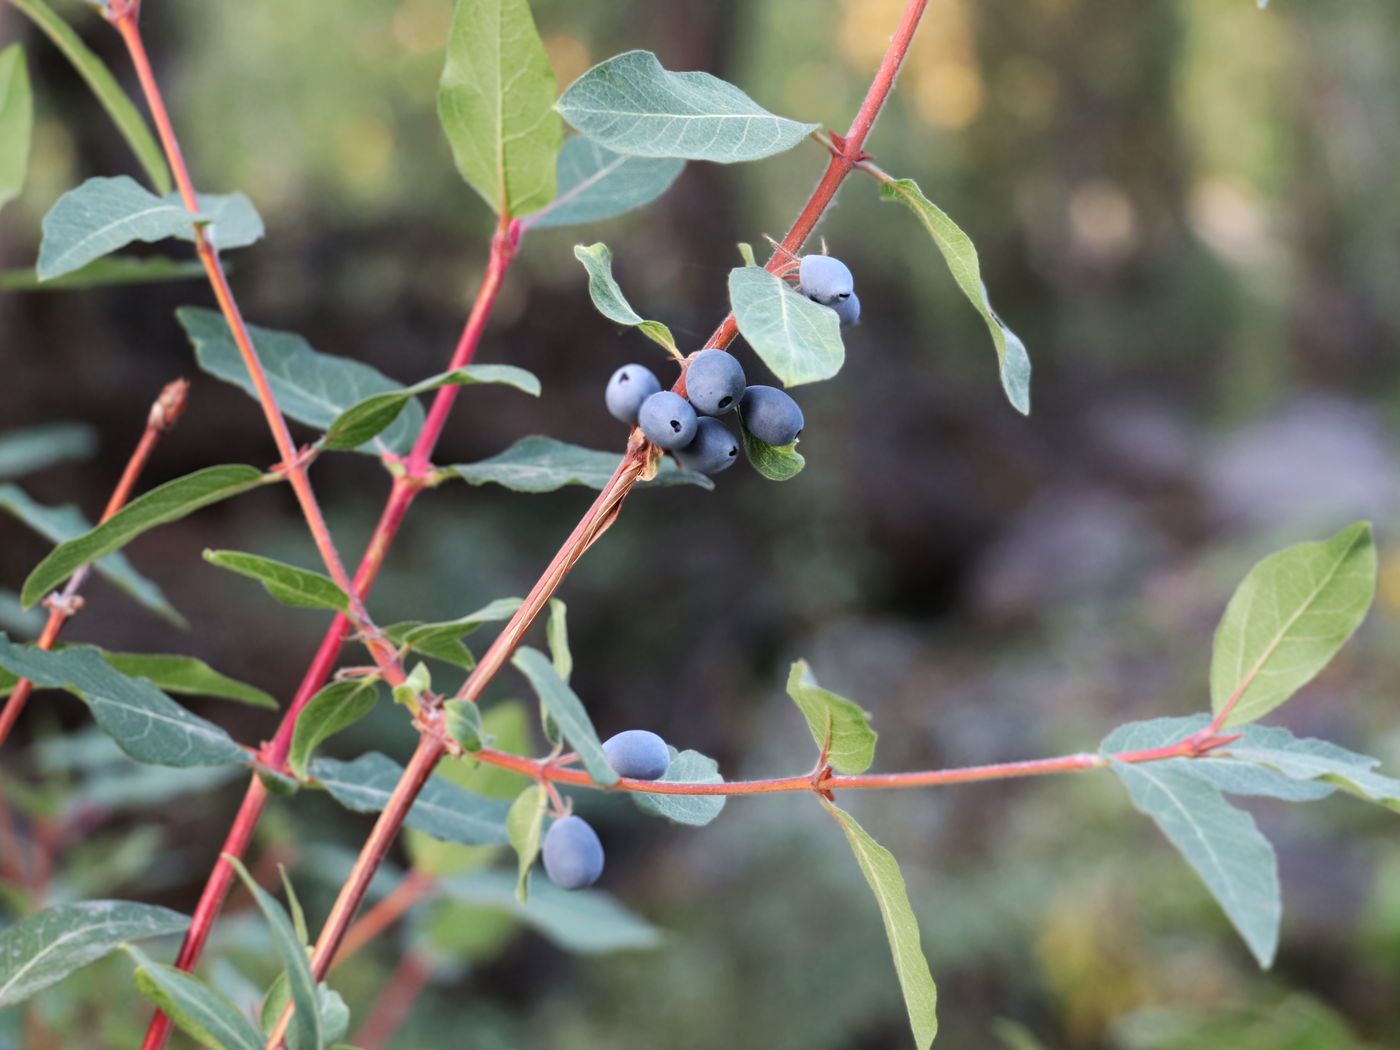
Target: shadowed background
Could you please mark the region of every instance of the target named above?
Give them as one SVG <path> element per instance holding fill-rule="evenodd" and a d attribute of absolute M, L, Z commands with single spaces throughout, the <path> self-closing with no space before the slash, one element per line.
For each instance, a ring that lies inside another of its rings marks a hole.
<path fill-rule="evenodd" d="M 1399 320 L 1400 7 L 1387 0 L 1255 6 L 1245 0 L 933 0 L 893 99 L 868 144 L 884 169 L 913 179 L 975 239 L 996 309 L 1027 343 L 1035 367 L 1029 420 L 1004 402 L 987 333 L 911 215 L 853 176 L 818 232 L 854 272 L 865 313 L 837 380 L 800 389 L 807 471 L 779 486 L 738 465 L 708 494 L 688 488 L 640 492 L 565 585 L 579 690 L 603 736 L 636 725 L 715 756 L 729 778 L 808 769 L 811 740 L 781 686 L 793 657 L 875 714 L 879 771 L 985 762 L 1088 749 L 1123 720 L 1202 709 L 1212 628 L 1231 590 L 1258 556 L 1368 516 L 1377 522 L 1382 594 L 1359 638 L 1280 720 L 1400 765 L 1394 693 L 1400 573 L 1391 528 L 1400 504 L 1396 351 Z M 1248 804 L 1279 851 L 1286 909 L 1279 962 L 1261 975 L 1205 891 L 1107 774 L 842 800 L 901 861 L 941 995 L 942 1046 L 996 1046 L 998 1017 L 1024 1025 L 1048 1048 L 1400 1046 L 1400 857 L 1391 816 L 1347 801 Z M 492 217 L 456 174 L 433 108 L 449 0 L 151 3 L 142 21 L 199 189 L 248 193 L 269 225 L 266 240 L 231 257 L 233 283 L 248 318 L 411 381 L 443 368 L 483 268 Z M 393 1046 L 713 1048 L 719 1046 L 851 1050 L 902 1045 L 907 1029 L 875 908 L 837 830 L 808 798 L 734 799 L 718 822 L 699 832 L 641 818 L 625 801 L 581 796 L 609 851 L 604 887 L 670 933 L 658 951 L 582 959 L 510 930 L 434 951 L 441 968 Z M 527 236 L 478 356 L 535 370 L 545 396 L 467 388 L 441 445 L 441 463 L 480 459 L 533 432 L 620 452 L 625 433 L 602 409 L 602 387 L 615 367 L 636 359 L 674 378 L 653 345 L 593 312 L 572 244 L 606 240 L 628 299 L 695 349 L 723 315 L 736 242 L 781 236 L 823 167 L 812 144 L 758 165 L 691 165 L 661 201 L 626 219 Z M 197 371 L 172 309 L 211 301 L 206 285 L 192 281 L 115 290 L 0 295 L 6 426 L 75 419 L 95 427 L 97 454 L 24 480 L 34 497 L 98 514 L 161 384 L 181 374 L 194 380 L 188 414 L 150 464 L 150 484 L 217 462 L 269 463 L 274 450 L 253 401 Z M 704 69 L 737 83 L 772 111 L 845 130 L 903 6 L 898 0 L 802 0 L 575 3 L 538 0 L 532 5 L 561 86 L 609 54 L 647 47 L 670 69 Z M 98 580 L 66 637 L 120 649 L 188 652 L 287 700 L 326 624 L 320 614 L 272 605 L 256 587 L 201 562 L 203 547 L 236 547 L 314 567 L 317 559 L 289 493 L 278 486 L 148 534 L 127 551 L 193 624 L 182 637 Z M 528 588 L 591 498 L 580 488 L 538 497 L 449 483 L 416 504 L 369 604 L 376 620 L 445 619 Z M 1 5 L 0 39 L 28 41 L 38 114 L 28 187 L 0 216 L 0 266 L 32 263 L 40 218 L 60 193 L 88 176 L 137 172 L 125 147 L 63 57 Z M 135 846 L 126 827 L 85 845 L 99 892 L 191 908 L 242 784 L 164 802 Z M 289 863 L 317 921 L 334 890 L 304 857 L 312 840 L 356 846 L 370 826 L 306 791 L 271 807 L 258 846 Z M 318 461 L 312 476 L 346 559 L 357 559 L 388 486 L 374 460 L 344 455 Z M 423 922 L 393 932 L 336 978 L 358 1018 Z M 374 747 L 403 758 L 412 743 L 405 712 L 388 704 L 328 748 L 344 758 Z M 15 587 L 47 546 L 11 520 L 0 521 L 0 582 Z M 80 704 L 46 692 L 25 716 L 24 742 L 85 724 Z M 213 703 L 196 706 L 249 744 L 271 734 L 276 715 Z M 59 5 L 131 87 L 114 35 L 77 3 Z M 116 1045 L 144 1024 L 144 1004 L 121 1016 L 106 996 L 103 1033 Z M 6 755 L 4 776 L 35 784 L 31 752 Z M 98 1004 L 41 1000 L 60 1022 Z M 130 963 L 115 959 L 93 972 L 123 983 Z M 507 672 L 489 699 L 525 692 Z M 752 381 L 765 369 L 741 347 Z"/>

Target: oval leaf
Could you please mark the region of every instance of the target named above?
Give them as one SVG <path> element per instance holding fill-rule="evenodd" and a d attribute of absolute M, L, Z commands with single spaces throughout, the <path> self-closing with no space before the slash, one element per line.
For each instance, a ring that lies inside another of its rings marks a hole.
<path fill-rule="evenodd" d="M 753 468 L 762 476 L 770 480 L 785 481 L 795 477 L 805 466 L 805 458 L 796 451 L 796 441 L 786 446 L 774 446 L 766 444 L 755 437 L 743 426 L 741 417 L 742 442 L 746 457 Z"/>
<path fill-rule="evenodd" d="M 330 683 L 314 695 L 297 718 L 288 757 L 288 764 L 298 777 L 305 777 L 311 755 L 323 742 L 366 716 L 374 707 L 378 699 L 378 678 L 359 678 Z"/>
<path fill-rule="evenodd" d="M 634 802 L 643 812 L 689 826 L 704 826 L 714 820 L 724 808 L 727 798 L 723 795 L 679 795 L 652 793 L 633 793 Z M 693 750 L 677 752 L 675 748 L 668 748 L 671 754 L 671 761 L 665 774 L 660 778 L 660 782 L 717 784 L 725 782 L 714 759 Z"/>
<path fill-rule="evenodd" d="M 516 899 L 523 904 L 527 902 L 529 893 L 529 878 L 531 870 L 539 853 L 546 806 L 548 800 L 546 792 L 540 784 L 534 784 L 522 791 L 512 804 L 507 816 L 507 826 L 510 842 L 517 855 L 517 872 Z"/>
<path fill-rule="evenodd" d="M 1253 568 L 1232 597 L 1215 635 L 1210 677 L 1212 708 L 1217 714 L 1230 707 L 1225 727 L 1252 722 L 1281 705 L 1326 665 L 1364 619 L 1375 594 L 1377 561 L 1369 522 L 1352 525 L 1325 541 L 1299 544 L 1264 559 Z"/>
<path fill-rule="evenodd" d="M 612 273 L 612 253 L 605 244 L 599 242 L 589 246 L 577 245 L 573 251 L 588 272 L 590 296 L 596 309 L 606 317 L 620 324 L 635 327 L 678 359 L 682 357 L 668 328 L 662 323 L 645 319 L 636 313 L 625 298 Z"/>
<path fill-rule="evenodd" d="M 828 379 L 837 374 L 844 363 L 845 352 L 840 333 L 840 322 L 834 310 L 816 303 L 797 293 L 782 279 L 762 268 L 745 266 L 730 270 L 729 293 L 738 329 L 771 371 L 788 387 Z"/>
<path fill-rule="evenodd" d="M 618 153 L 650 157 L 670 157 L 728 163 L 760 159 L 791 149 L 819 126 L 794 121 L 771 114 L 735 86 L 703 72 L 674 73 L 665 70 L 652 52 L 639 50 L 622 53 L 590 69 L 565 91 L 556 108 L 579 131 Z"/>
<path fill-rule="evenodd" d="M 556 197 L 549 205 L 526 220 L 525 225 L 530 228 L 556 227 L 599 221 L 616 216 L 649 203 L 666 191 L 684 168 L 685 160 L 674 158 L 650 158 L 625 155 L 611 151 L 586 136 L 580 135 L 566 140 L 558 157 Z"/>
<path fill-rule="evenodd" d="M 259 581 L 270 596 L 282 603 L 296 607 L 322 609 L 345 612 L 349 604 L 348 596 L 327 576 L 247 552 L 206 550 L 203 554 L 204 559 L 211 564 Z"/>
<path fill-rule="evenodd" d="M 617 453 L 587 449 L 542 436 L 531 436 L 521 439 L 497 455 L 476 463 L 455 465 L 446 469 L 472 485 L 498 484 L 516 491 L 534 493 L 551 492 L 567 485 L 581 485 L 600 490 L 608 484 L 622 457 Z M 641 483 L 637 487 L 691 484 L 713 490 L 713 482 L 706 475 L 679 469 L 669 456 L 662 460 L 657 477 Z"/>
<path fill-rule="evenodd" d="M 799 660 L 792 665 L 787 684 L 787 692 L 802 712 L 818 747 L 825 752 L 827 761 L 837 773 L 858 774 L 867 771 L 873 760 L 877 734 L 870 725 L 868 713 L 852 702 L 819 686 L 805 661 Z"/>
<path fill-rule="evenodd" d="M 24 183 L 28 165 L 33 119 L 32 94 L 24 51 L 19 44 L 13 44 L 0 52 L 0 207 L 19 195 Z"/>

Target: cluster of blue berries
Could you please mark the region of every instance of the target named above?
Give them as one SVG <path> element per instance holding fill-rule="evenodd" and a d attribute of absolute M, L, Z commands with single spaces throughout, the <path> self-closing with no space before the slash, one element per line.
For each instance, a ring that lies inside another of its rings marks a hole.
<path fill-rule="evenodd" d="M 553 823 L 543 839 L 542 854 L 545 871 L 552 882 L 564 889 L 581 889 L 593 884 L 601 875 L 604 864 L 603 847 L 594 829 L 581 817 L 570 815 Z M 615 735 L 602 744 L 602 749 L 609 763 L 620 776 L 640 780 L 659 780 L 666 772 L 670 763 L 670 752 L 664 740 L 656 734 L 645 730 L 629 730 Z"/>

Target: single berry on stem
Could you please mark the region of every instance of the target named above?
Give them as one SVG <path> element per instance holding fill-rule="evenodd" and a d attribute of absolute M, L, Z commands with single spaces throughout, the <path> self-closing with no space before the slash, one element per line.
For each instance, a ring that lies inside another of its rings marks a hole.
<path fill-rule="evenodd" d="M 602 750 L 610 765 L 620 776 L 640 780 L 658 780 L 666 773 L 670 762 L 669 750 L 664 740 L 658 735 L 650 731 L 634 729 L 621 732 L 611 737 L 602 744 Z"/>
<path fill-rule="evenodd" d="M 646 398 L 662 389 L 659 380 L 650 370 L 639 364 L 629 364 L 621 367 L 613 374 L 606 388 L 605 399 L 607 410 L 616 420 L 629 425 L 636 425 L 641 405 Z"/>
<path fill-rule="evenodd" d="M 780 447 L 790 445 L 799 437 L 805 425 L 802 411 L 793 398 L 784 391 L 770 386 L 756 385 L 747 388 L 741 402 L 739 410 L 743 424 L 750 434 L 765 444 Z"/>
<path fill-rule="evenodd" d="M 727 469 L 737 460 L 739 449 L 738 443 L 731 432 L 720 420 L 710 417 L 700 417 L 695 437 L 688 445 L 674 452 L 677 461 L 688 470 L 706 474 L 714 474 Z"/>
<path fill-rule="evenodd" d="M 648 439 L 662 449 L 673 451 L 686 445 L 694 438 L 697 428 L 697 416 L 695 410 L 686 399 L 671 391 L 660 391 L 649 396 L 642 403 L 638 417 L 638 423 Z"/>
<path fill-rule="evenodd" d="M 698 414 L 705 416 L 717 416 L 734 409 L 746 386 L 746 380 L 742 367 L 734 356 L 723 350 L 711 348 L 700 351 L 690 361 L 686 370 L 686 387 L 688 398 Z"/>
<path fill-rule="evenodd" d="M 594 829 L 582 818 L 571 815 L 553 823 L 543 841 L 542 853 L 545 870 L 551 881 L 563 889 L 579 889 L 592 885 L 601 875 L 604 865 L 603 847 Z"/>

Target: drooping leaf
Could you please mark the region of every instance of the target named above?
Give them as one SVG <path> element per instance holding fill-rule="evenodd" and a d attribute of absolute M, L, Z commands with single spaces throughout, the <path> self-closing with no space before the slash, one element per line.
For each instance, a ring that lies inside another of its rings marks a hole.
<path fill-rule="evenodd" d="M 643 812 L 689 826 L 705 826 L 716 818 L 723 809 L 727 800 L 725 795 L 680 795 L 638 792 L 631 795 L 635 803 Z M 724 779 L 714 759 L 693 750 L 679 751 L 670 746 L 671 761 L 660 782 L 683 783 L 723 783 Z"/>
<path fill-rule="evenodd" d="M 288 764 L 298 777 L 305 777 L 311 755 L 327 739 L 365 717 L 374 707 L 378 699 L 378 678 L 368 677 L 335 681 L 325 686 L 313 696 L 297 719 L 288 756 Z"/>
<path fill-rule="evenodd" d="M 881 199 L 901 202 L 913 211 L 933 239 L 960 289 L 982 316 L 990 333 L 997 353 L 1002 386 L 1012 405 L 1023 414 L 1029 414 L 1031 365 L 1024 343 L 1001 319 L 992 307 L 981 274 L 977 251 L 970 238 L 941 210 L 926 198 L 914 180 L 896 179 L 881 184 Z"/>
<path fill-rule="evenodd" d="M 152 1001 L 169 1016 L 176 1026 L 203 1046 L 221 1050 L 261 1050 L 264 1040 L 261 1032 L 234 1003 L 194 976 L 172 966 L 156 964 L 136 948 L 127 946 L 126 950 L 137 964 L 134 979 L 137 990 Z"/>
<path fill-rule="evenodd" d="M 1112 768 L 1124 782 L 1137 809 L 1150 816 L 1215 897 L 1262 967 L 1269 967 L 1277 948 L 1282 906 L 1275 853 L 1248 813 L 1229 804 L 1216 786 L 1192 772 L 1193 759 L 1176 758 L 1133 765 L 1111 759 Z"/>
<path fill-rule="evenodd" d="M 247 755 L 222 728 L 185 710 L 145 679 L 128 677 L 115 670 L 91 647 L 77 646 L 54 652 L 16 646 L 0 633 L 0 665 L 15 675 L 33 680 L 37 686 L 64 689 L 80 697 L 87 704 L 99 726 L 133 759 L 145 763 L 178 767 L 219 765 L 246 762 Z"/>
<path fill-rule="evenodd" d="M 773 446 L 761 441 L 750 433 L 741 421 L 742 443 L 747 460 L 760 475 L 770 480 L 785 481 L 795 477 L 805 466 L 805 458 L 796 451 L 796 441 L 786 446 Z"/>
<path fill-rule="evenodd" d="M 146 678 L 163 691 L 171 693 L 233 700 L 264 708 L 275 709 L 279 706 L 274 697 L 262 690 L 224 675 L 197 658 L 173 654 L 118 653 L 100 650 L 102 658 L 121 674 Z"/>
<path fill-rule="evenodd" d="M 469 670 L 476 664 L 470 652 L 459 641 L 485 624 L 509 619 L 522 604 L 519 598 L 496 599 L 480 610 L 454 620 L 435 622 L 408 621 L 392 625 L 383 629 L 385 636 L 398 647 L 427 656 L 448 661 Z"/>
<path fill-rule="evenodd" d="M 805 661 L 799 660 L 792 665 L 787 683 L 787 693 L 804 715 L 817 747 L 826 751 L 827 761 L 837 773 L 858 774 L 866 771 L 872 763 L 878 734 L 870 726 L 869 714 L 853 702 L 819 686 Z"/>
<path fill-rule="evenodd" d="M 27 171 L 33 122 L 32 94 L 24 49 L 16 42 L 0 52 L 0 207 L 17 196 L 23 187 Z"/>
<path fill-rule="evenodd" d="M 11 479 L 35 472 L 63 462 L 90 458 L 97 448 L 97 435 L 92 427 L 83 423 L 60 422 L 26 427 L 0 434 L 0 478 Z"/>
<path fill-rule="evenodd" d="M 770 370 L 788 387 L 829 379 L 838 373 L 844 362 L 845 352 L 840 333 L 840 323 L 834 310 L 816 303 L 797 293 L 782 279 L 762 268 L 745 266 L 731 269 L 728 285 L 731 304 L 739 330 Z"/>
<path fill-rule="evenodd" d="M 163 907 L 129 902 L 104 900 L 51 906 L 21 919 L 0 933 L 0 1007 L 9 1007 L 54 984 L 126 943 L 160 936 L 183 933 L 190 921 L 187 917 Z"/>
<path fill-rule="evenodd" d="M 1369 523 L 1361 522 L 1345 528 L 1326 541 L 1296 544 L 1256 564 L 1231 598 L 1215 636 L 1210 678 L 1212 709 L 1217 713 L 1234 703 L 1224 726 L 1235 726 L 1254 721 L 1281 705 L 1325 666 L 1365 618 L 1375 592 L 1377 561 Z"/>
<path fill-rule="evenodd" d="M 623 458 L 619 453 L 594 450 L 564 443 L 548 437 L 535 435 L 520 439 L 503 452 L 480 462 L 454 465 L 446 469 L 473 485 L 495 483 L 519 492 L 538 493 L 554 491 L 567 485 L 580 485 L 600 490 L 606 486 Z M 638 487 L 691 484 L 713 490 L 713 482 L 706 476 L 693 471 L 681 471 L 669 457 L 663 459 L 657 476 L 649 481 L 639 482 Z"/>
<path fill-rule="evenodd" d="M 511 844 L 517 855 L 517 881 L 515 893 L 518 901 L 523 904 L 528 901 L 530 872 L 539 853 L 547 799 L 547 794 L 541 785 L 535 784 L 523 790 L 511 805 L 507 818 L 507 828 Z"/>
<path fill-rule="evenodd" d="M 666 191 L 684 168 L 685 160 L 673 158 L 648 158 L 620 154 L 606 148 L 586 136 L 578 135 L 565 141 L 558 157 L 556 195 L 548 205 L 527 219 L 525 225 L 530 228 L 558 227 L 606 220 L 649 203 Z"/>
<path fill-rule="evenodd" d="M 37 532 L 58 545 L 88 533 L 92 528 L 77 508 L 71 506 L 47 507 L 35 502 L 16 485 L 0 485 L 0 509 L 7 510 Z M 179 627 L 187 626 L 184 618 L 170 605 L 157 585 L 137 572 L 122 553 L 113 553 L 97 560 L 93 568 L 137 602 Z"/>
<path fill-rule="evenodd" d="M 314 351 L 300 335 L 249 325 L 249 331 L 282 412 L 290 418 L 324 432 L 340 414 L 353 405 L 375 394 L 399 391 L 399 385 L 370 366 L 358 361 Z M 193 345 L 199 366 L 207 373 L 257 396 L 225 319 L 216 311 L 184 306 L 175 312 Z M 377 455 L 385 449 L 400 454 L 408 452 L 424 419 L 423 407 L 415 401 L 405 403 L 396 420 L 376 439 L 358 451 Z"/>
<path fill-rule="evenodd" d="M 537 694 L 543 706 L 549 713 L 595 783 L 605 787 L 616 783 L 618 775 L 606 759 L 594 727 L 581 701 L 559 675 L 552 661 L 543 653 L 530 647 L 520 647 L 511 659 L 514 666 L 524 674 Z"/>
<path fill-rule="evenodd" d="M 437 839 L 470 845 L 503 845 L 508 843 L 505 822 L 508 806 L 503 802 L 466 791 L 439 775 L 429 778 L 410 811 L 405 824 Z M 386 805 L 403 771 L 397 763 L 383 754 L 371 751 L 348 763 L 326 758 L 316 759 L 311 766 L 311 774 L 342 805 L 356 812 L 377 813 Z"/>
<path fill-rule="evenodd" d="M 408 401 L 423 393 L 448 385 L 465 385 L 481 383 L 506 385 L 538 397 L 541 389 L 539 379 L 526 370 L 511 365 L 481 364 L 466 366 L 397 390 L 374 395 L 355 404 L 340 414 L 328 428 L 324 441 L 325 447 L 338 450 L 353 449 L 371 440 L 395 422 Z"/>
<path fill-rule="evenodd" d="M 916 1046 L 925 1050 L 932 1044 L 938 1029 L 936 988 L 921 947 L 918 924 L 909 901 L 904 880 L 895 857 L 877 842 L 846 812 L 823 798 L 822 803 L 844 832 L 860 868 L 876 899 L 890 946 Z"/>
<path fill-rule="evenodd" d="M 668 327 L 660 322 L 644 319 L 630 306 L 612 273 L 612 254 L 606 244 L 598 242 L 589 246 L 575 245 L 574 254 L 584 266 L 588 274 L 590 297 L 596 309 L 606 317 L 619 324 L 635 327 L 679 360 L 682 356 Z"/>
<path fill-rule="evenodd" d="M 663 68 L 653 53 L 637 50 L 620 54 L 590 69 L 566 90 L 555 107 L 573 127 L 606 147 L 620 153 L 651 157 L 670 157 L 728 163 L 761 159 L 791 149 L 819 126 L 778 117 L 762 108 L 739 88 L 703 72 L 669 72 Z"/>
<path fill-rule="evenodd" d="M 1380 760 L 1356 753 L 1326 741 L 1308 738 L 1295 738 L 1285 729 L 1274 727 L 1248 726 L 1238 741 L 1215 753 L 1225 760 L 1247 763 L 1273 771 L 1293 781 L 1301 787 L 1336 788 L 1400 812 L 1400 780 L 1375 771 Z M 1208 765 L 1208 760 L 1201 760 L 1200 765 Z"/>
<path fill-rule="evenodd" d="M 82 565 L 117 551 L 139 535 L 159 525 L 178 520 L 203 507 L 235 496 L 278 479 L 275 475 L 266 475 L 252 466 L 226 465 L 205 468 L 161 485 L 136 498 L 105 522 L 85 533 L 61 543 L 35 567 L 23 585 L 21 599 L 26 606 L 35 604 Z"/>
<path fill-rule="evenodd" d="M 207 562 L 258 581 L 270 595 L 280 602 L 295 607 L 347 611 L 349 604 L 349 597 L 328 576 L 250 553 L 227 550 L 205 550 L 202 555 Z"/>
<path fill-rule="evenodd" d="M 585 954 L 653 948 L 660 943 L 660 935 L 656 928 L 623 907 L 607 894 L 594 890 L 565 891 L 544 880 L 539 880 L 532 888 L 528 901 L 522 904 L 515 896 L 515 873 L 499 870 L 481 870 L 445 877 L 438 882 L 441 892 L 450 898 L 481 906 L 500 908 L 513 914 L 565 950 Z"/>
<path fill-rule="evenodd" d="M 139 258 L 123 256 L 104 256 L 62 276 L 41 281 L 32 266 L 0 270 L 0 292 L 48 292 L 196 279 L 205 276 L 202 264 L 194 260 L 178 260 L 157 256 Z"/>
<path fill-rule="evenodd" d="M 562 139 L 562 124 L 552 108 L 557 85 L 527 0 L 458 0 L 448 37 L 446 61 L 438 93 L 438 113 L 461 175 L 500 216 L 521 217 L 544 207 L 554 198 L 556 184 L 556 162 Z"/>

